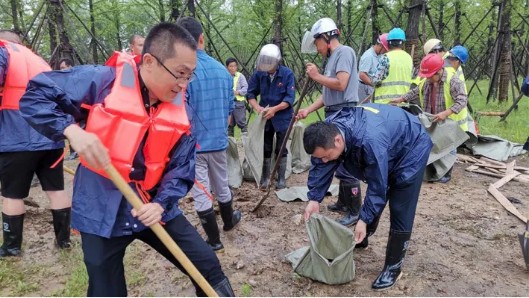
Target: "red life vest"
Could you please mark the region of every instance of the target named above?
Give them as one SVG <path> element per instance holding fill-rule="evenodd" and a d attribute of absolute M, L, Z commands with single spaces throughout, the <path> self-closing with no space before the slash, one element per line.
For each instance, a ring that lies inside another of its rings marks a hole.
<path fill-rule="evenodd" d="M 28 82 L 35 76 L 45 71 L 51 71 L 50 66 L 40 57 L 24 46 L 19 44 L 0 39 L 0 47 L 4 47 L 8 53 L 8 68 L 2 94 L 2 100 L 0 104 L 0 110 L 2 109 L 19 110 L 19 102 L 24 93 L 25 93 Z"/>
<path fill-rule="evenodd" d="M 87 122 L 86 131 L 95 133 L 109 151 L 110 158 L 113 164 L 127 182 L 131 182 L 129 175 L 134 169 L 132 168 L 135 155 L 146 133 L 148 133 L 143 150 L 145 159 L 146 173 L 143 181 L 136 181 L 144 191 L 152 189 L 160 180 L 167 164 L 170 160 L 169 153 L 184 133 L 189 133 L 190 126 L 185 107 L 184 89 L 181 97 L 172 103 L 164 102 L 160 103 L 156 109 L 151 108 L 150 116 L 146 111 L 140 89 L 136 64 L 132 56 L 116 51 L 105 65 L 116 67 L 116 77 L 111 91 L 102 104 L 96 104 L 91 107 Z M 82 164 L 97 173 L 108 178 L 104 170 L 95 170 L 87 165 L 85 160 L 81 159 Z"/>

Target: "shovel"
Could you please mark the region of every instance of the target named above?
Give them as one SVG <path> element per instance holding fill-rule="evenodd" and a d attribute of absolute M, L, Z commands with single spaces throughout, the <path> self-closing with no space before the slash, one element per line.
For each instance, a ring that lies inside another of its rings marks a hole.
<path fill-rule="evenodd" d="M 529 270 L 529 215 L 528 217 L 526 228 L 526 230 L 522 233 L 518 234 L 520 242 L 522 249 L 522 253 L 524 257 L 525 263 L 528 270 Z"/>
<path fill-rule="evenodd" d="M 150 226 L 151 229 L 189 274 L 191 277 L 209 297 L 218 297 L 217 294 L 189 259 L 174 241 L 160 223 L 155 224 Z M 130 204 L 138 211 L 144 204 L 111 163 L 105 170 L 109 177 L 115 185 L 121 192 Z"/>

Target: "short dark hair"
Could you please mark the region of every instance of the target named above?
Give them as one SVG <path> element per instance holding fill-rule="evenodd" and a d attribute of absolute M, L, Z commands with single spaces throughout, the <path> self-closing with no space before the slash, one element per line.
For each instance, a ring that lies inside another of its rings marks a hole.
<path fill-rule="evenodd" d="M 179 25 L 186 29 L 193 37 L 197 43 L 201 34 L 203 33 L 203 29 L 201 23 L 196 19 L 192 17 L 183 17 L 178 20 L 177 23 Z"/>
<path fill-rule="evenodd" d="M 59 65 L 60 66 L 63 62 L 67 65 L 66 66 L 70 67 L 73 66 L 73 61 L 71 59 L 67 58 L 62 58 L 59 62 L 58 66 Z"/>
<path fill-rule="evenodd" d="M 335 147 L 334 139 L 340 132 L 336 125 L 334 124 L 322 121 L 320 121 L 312 124 L 307 127 L 304 132 L 303 139 L 304 148 L 307 154 L 313 154 L 316 148 L 319 147 L 325 149 L 330 149 Z"/>
<path fill-rule="evenodd" d="M 162 61 L 162 62 L 169 58 L 173 57 L 175 54 L 174 44 L 179 43 L 195 51 L 197 48 L 197 44 L 189 32 L 182 27 L 176 24 L 166 22 L 162 22 L 153 27 L 148 34 L 145 40 L 142 56 L 146 53 L 154 55 Z"/>
<path fill-rule="evenodd" d="M 388 40 L 388 46 L 390 49 L 395 48 L 402 48 L 404 43 L 402 40 Z"/>
<path fill-rule="evenodd" d="M 228 65 L 234 62 L 238 65 L 238 63 L 236 59 L 232 57 L 229 58 L 225 61 L 225 65 L 228 66 L 230 66 Z"/>
<path fill-rule="evenodd" d="M 138 38 L 143 38 L 143 36 L 137 34 L 133 34 L 130 38 L 129 40 L 129 44 L 132 44 L 130 45 L 134 44 L 135 39 Z"/>

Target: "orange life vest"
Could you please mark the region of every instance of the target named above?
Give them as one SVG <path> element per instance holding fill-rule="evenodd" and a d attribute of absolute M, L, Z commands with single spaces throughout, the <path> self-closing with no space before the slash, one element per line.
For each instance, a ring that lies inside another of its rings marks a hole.
<path fill-rule="evenodd" d="M 4 47 L 8 53 L 8 68 L 2 94 L 1 93 L 2 99 L 0 106 L 0 110 L 2 109 L 19 110 L 19 102 L 24 93 L 25 93 L 28 82 L 35 76 L 45 71 L 51 71 L 50 66 L 40 57 L 24 46 L 19 44 L 0 39 L 0 47 Z"/>
<path fill-rule="evenodd" d="M 164 102 L 160 103 L 156 109 L 152 108 L 150 115 L 146 111 L 140 89 L 136 64 L 133 57 L 124 53 L 116 52 L 105 65 L 116 67 L 116 77 L 111 91 L 102 104 L 96 104 L 91 107 L 87 122 L 86 131 L 95 133 L 109 151 L 110 158 L 113 164 L 127 182 L 137 182 L 144 191 L 152 189 L 161 179 L 166 166 L 170 159 L 169 153 L 184 133 L 189 133 L 190 126 L 185 107 L 184 89 L 181 97 L 172 103 Z M 132 181 L 129 176 L 133 168 L 134 158 L 146 133 L 148 133 L 143 150 L 145 161 L 146 173 L 143 181 Z M 81 159 L 83 164 L 95 172 L 108 178 L 107 174 L 102 170 L 96 170 L 88 166 L 85 160 Z"/>

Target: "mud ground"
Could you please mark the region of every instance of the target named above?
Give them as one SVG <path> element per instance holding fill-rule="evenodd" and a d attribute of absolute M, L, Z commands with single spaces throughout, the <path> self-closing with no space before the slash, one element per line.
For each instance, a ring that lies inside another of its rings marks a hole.
<path fill-rule="evenodd" d="M 419 201 L 412 240 L 403 269 L 404 275 L 394 288 L 385 292 L 375 292 L 369 287 L 383 266 L 389 223 L 388 211 L 384 212 L 378 231 L 370 240 L 369 248 L 355 251 L 356 277 L 352 282 L 337 286 L 326 285 L 297 275 L 283 256 L 309 243 L 304 224 L 298 220 L 307 203 L 299 201 L 288 203 L 281 202 L 272 194 L 257 214 L 250 212 L 263 193 L 257 190 L 254 183 L 245 182 L 235 193 L 236 206 L 243 212 L 243 220 L 234 231 L 220 233 L 226 251 L 217 255 L 238 296 L 529 296 L 529 272 L 525 266 L 517 234 L 525 229 L 522 222 L 507 212 L 487 191 L 488 186 L 499 179 L 464 171 L 465 164 L 456 164 L 450 184 L 424 183 Z M 59 252 L 54 248 L 51 218 L 46 198 L 39 187 L 34 187 L 30 195 L 41 207 L 28 207 L 24 233 L 23 258 L 9 263 L 21 276 L 0 275 L 0 296 L 28 295 L 39 296 L 79 294 L 84 295 L 85 285 L 79 236 L 74 236 L 75 248 L 70 252 Z M 189 279 L 144 244 L 137 242 L 130 246 L 125 262 L 130 296 L 194 296 L 194 291 Z M 529 214 L 529 185 L 512 180 L 499 190 L 511 200 L 522 214 Z M 181 206 L 187 217 L 203 235 L 190 198 L 181 200 Z M 305 185 L 307 173 L 290 176 L 288 186 Z M 321 209 L 322 214 L 337 219 L 339 215 L 326 211 L 325 206 L 335 201 L 335 198 L 326 198 Z M 529 157 L 517 157 L 518 165 L 529 166 Z M 65 173 L 67 189 L 71 193 L 71 176 Z M 17 278 L 31 281 L 26 284 L 17 283 Z M 65 165 L 75 169 L 76 162 L 69 162 Z M 71 280 L 82 280 L 79 285 Z"/>

